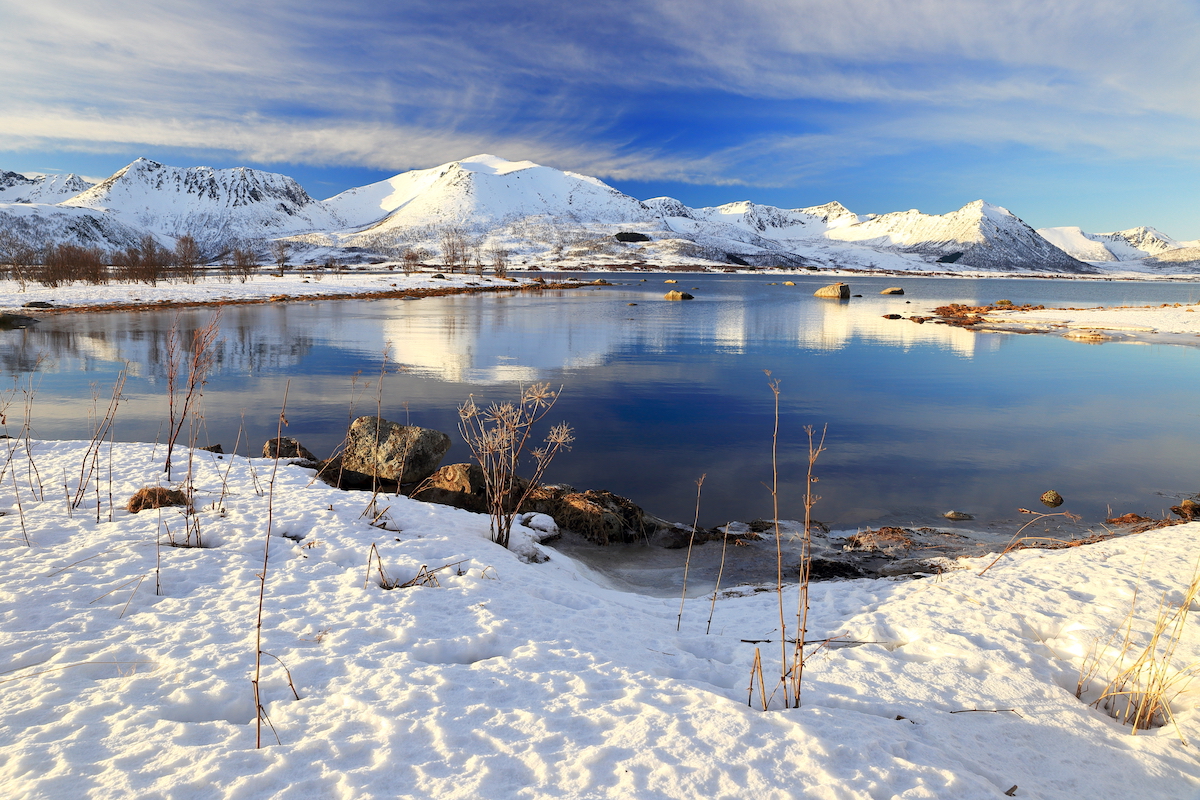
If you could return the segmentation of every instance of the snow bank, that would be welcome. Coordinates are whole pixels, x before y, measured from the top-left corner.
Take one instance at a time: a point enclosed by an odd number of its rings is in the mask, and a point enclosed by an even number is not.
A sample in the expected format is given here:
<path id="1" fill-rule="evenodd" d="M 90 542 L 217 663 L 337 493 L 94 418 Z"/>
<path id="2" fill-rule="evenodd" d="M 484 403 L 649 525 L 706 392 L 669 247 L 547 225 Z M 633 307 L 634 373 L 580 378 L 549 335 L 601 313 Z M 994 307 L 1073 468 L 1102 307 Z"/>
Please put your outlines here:
<path id="1" fill-rule="evenodd" d="M 75 491 L 87 444 L 43 441 L 32 444 L 46 499 L 35 498 L 38 479 L 18 445 L 0 492 L 12 504 L 0 520 L 0 686 L 0 781 L 8 798 L 197 798 L 426 797 L 449 798 L 996 798 L 1016 784 L 1015 797 L 1066 798 L 1191 797 L 1200 792 L 1200 762 L 1171 727 L 1130 735 L 1129 730 L 1074 697 L 1078 668 L 1091 643 L 1120 626 L 1136 590 L 1149 606 L 1180 595 L 1200 554 L 1200 525 L 1192 524 L 1063 551 L 1024 551 L 1005 557 L 981 578 L 982 559 L 964 570 L 918 581 L 848 581 L 815 585 L 809 639 L 839 635 L 863 645 L 823 649 L 808 662 L 802 709 L 762 711 L 745 703 L 755 640 L 761 640 L 767 682 L 778 668 L 778 596 L 746 586 L 721 594 L 707 635 L 708 597 L 690 598 L 677 633 L 678 601 L 619 592 L 592 580 L 591 572 L 517 528 L 517 553 L 491 544 L 485 516 L 389 496 L 368 511 L 369 496 L 312 483 L 311 470 L 280 465 L 271 500 L 271 462 L 196 452 L 193 474 L 203 549 L 155 547 L 185 526 L 178 508 L 130 514 L 109 505 L 160 479 L 164 448 L 141 444 L 105 446 L 82 505 L 69 515 L 65 495 Z M 273 520 L 262 647 L 287 665 L 301 699 L 294 699 L 281 664 L 265 657 L 261 694 L 275 732 L 256 750 L 252 693 L 256 608 L 268 518 Z M 374 544 L 389 578 L 404 581 L 436 568 L 437 585 L 385 590 L 366 568 Z M 1194 691 L 1173 704 L 1182 735 L 1194 740 L 1200 725 Z M 1183 665 L 1200 659 L 1200 640 L 1193 625 L 1176 656 Z M 795 609 L 795 587 L 785 591 L 785 607 Z"/>
<path id="2" fill-rule="evenodd" d="M 211 275 L 193 284 L 161 282 L 157 285 L 117 282 L 96 286 L 78 283 L 50 289 L 30 281 L 24 291 L 15 280 L 0 280 L 0 311 L 17 312 L 30 302 L 49 302 L 58 307 L 76 307 L 205 303 L 263 301 L 273 299 L 338 296 L 345 297 L 383 292 L 448 289 L 467 290 L 476 287 L 514 287 L 530 281 L 525 278 L 510 280 L 457 273 L 424 272 L 405 275 L 392 264 L 374 266 L 371 271 L 350 269 L 337 273 L 319 270 L 289 271 L 283 278 L 260 272 L 243 283 L 222 280 Z"/>
<path id="3" fill-rule="evenodd" d="M 1071 308 L 1067 309 L 1055 308 L 1025 311 L 992 311 L 983 316 L 989 322 L 1049 325 L 1073 330 L 1086 329 L 1101 331 L 1119 331 L 1139 333 L 1159 333 L 1200 335 L 1200 304 L 1165 304 L 1158 306 Z"/>

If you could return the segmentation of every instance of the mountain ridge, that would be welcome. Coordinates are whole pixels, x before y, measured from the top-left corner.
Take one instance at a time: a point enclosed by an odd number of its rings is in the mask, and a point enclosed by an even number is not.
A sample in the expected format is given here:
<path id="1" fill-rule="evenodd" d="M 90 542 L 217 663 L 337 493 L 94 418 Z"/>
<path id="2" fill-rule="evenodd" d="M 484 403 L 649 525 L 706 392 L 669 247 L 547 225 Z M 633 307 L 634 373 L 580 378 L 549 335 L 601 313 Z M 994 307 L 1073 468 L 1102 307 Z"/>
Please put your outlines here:
<path id="1" fill-rule="evenodd" d="M 17 203 L 5 198 L 28 192 L 36 181 L 16 173 L 0 172 L 0 226 L 53 237 L 60 228 L 65 236 L 103 246 L 127 246 L 132 235 L 150 233 L 166 244 L 189 233 L 212 255 L 237 243 L 255 243 L 261 251 L 272 239 L 287 239 L 309 258 L 376 255 L 391 259 L 412 248 L 431 258 L 447 229 L 459 230 L 471 248 L 505 248 L 523 263 L 561 262 L 658 263 L 704 262 L 766 266 L 814 266 L 954 271 L 969 269 L 1081 274 L 1096 271 L 1095 262 L 1122 261 L 1113 250 L 1165 253 L 1184 246 L 1152 227 L 1108 234 L 1085 234 L 1077 228 L 1036 231 L 1006 209 L 979 199 L 941 216 L 914 210 L 860 216 L 836 201 L 805 208 L 785 209 L 744 200 L 694 209 L 669 196 L 640 201 L 591 176 L 485 153 L 424 169 L 412 170 L 317 201 L 287 175 L 246 168 L 172 167 L 141 157 L 97 184 L 64 175 L 58 192 L 80 185 L 83 189 L 54 203 Z M 639 234 L 618 240 L 616 232 Z"/>

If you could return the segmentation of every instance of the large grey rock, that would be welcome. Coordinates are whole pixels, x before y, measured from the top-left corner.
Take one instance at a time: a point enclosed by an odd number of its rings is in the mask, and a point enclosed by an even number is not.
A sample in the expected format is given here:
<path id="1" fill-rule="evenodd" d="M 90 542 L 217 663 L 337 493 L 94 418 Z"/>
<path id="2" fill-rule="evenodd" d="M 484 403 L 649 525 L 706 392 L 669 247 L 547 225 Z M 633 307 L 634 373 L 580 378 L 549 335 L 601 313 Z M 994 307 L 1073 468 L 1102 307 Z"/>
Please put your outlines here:
<path id="1" fill-rule="evenodd" d="M 814 294 L 815 297 L 843 299 L 849 299 L 850 295 L 850 287 L 846 283 L 839 282 L 834 284 L 820 288 Z"/>
<path id="2" fill-rule="evenodd" d="M 347 434 L 347 440 L 341 463 L 344 469 L 402 483 L 419 482 L 433 474 L 451 445 L 450 437 L 442 432 L 416 426 L 406 426 L 374 416 L 364 416 L 353 421 Z"/>

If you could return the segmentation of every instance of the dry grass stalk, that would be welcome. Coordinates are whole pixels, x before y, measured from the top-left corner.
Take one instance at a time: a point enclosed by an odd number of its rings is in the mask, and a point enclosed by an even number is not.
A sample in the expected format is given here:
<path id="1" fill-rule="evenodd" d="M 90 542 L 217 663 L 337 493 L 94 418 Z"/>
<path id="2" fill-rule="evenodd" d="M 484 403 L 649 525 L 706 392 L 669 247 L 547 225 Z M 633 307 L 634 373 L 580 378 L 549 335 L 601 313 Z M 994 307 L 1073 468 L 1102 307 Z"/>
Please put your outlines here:
<path id="1" fill-rule="evenodd" d="M 686 595 L 687 582 L 690 568 L 690 561 L 697 529 L 702 486 L 706 476 L 706 472 L 696 481 L 697 489 L 694 521 L 689 539 L 682 584 L 681 602 L 677 619 L 677 631 L 680 630 Z"/>
<path id="2" fill-rule="evenodd" d="M 184 424 L 189 418 L 195 404 L 199 401 L 213 362 L 212 348 L 220 331 L 221 309 L 219 305 L 207 324 L 202 328 L 193 331 L 191 353 L 188 365 L 186 381 L 182 389 L 178 386 L 183 359 L 178 338 L 178 317 L 169 331 L 167 341 L 167 386 L 169 406 L 169 418 L 166 461 L 164 467 L 168 481 L 171 476 L 171 457 L 175 444 Z"/>
<path id="3" fill-rule="evenodd" d="M 751 667 L 750 684 L 748 690 L 748 706 L 753 706 L 753 695 L 755 680 L 757 679 L 762 707 L 763 712 L 768 710 L 768 701 L 765 689 L 765 682 L 763 676 L 761 653 L 759 648 L 755 646 L 755 655 Z"/>
<path id="4" fill-rule="evenodd" d="M 372 543 L 369 551 L 365 577 L 364 578 L 363 588 L 365 589 L 370 580 L 372 567 L 374 563 L 379 576 L 379 583 L 380 587 L 386 590 L 392 590 L 400 585 L 399 581 L 393 579 L 387 574 L 383 564 L 382 558 L 375 543 Z"/>
<path id="5" fill-rule="evenodd" d="M 722 548 L 721 559 L 715 586 L 713 592 L 709 615 L 706 630 L 706 636 L 711 632 L 711 625 L 715 610 L 715 606 L 719 591 L 726 559 L 726 555 L 729 537 L 729 526 L 727 522 L 724 530 L 724 534 L 722 538 Z"/>
<path id="6" fill-rule="evenodd" d="M 1080 517 L 1067 511 L 1051 513 L 1043 513 L 1031 511 L 1020 507 L 1018 513 L 1033 515 L 1033 518 L 1019 529 L 1002 552 L 979 573 L 981 577 L 996 564 L 1003 556 L 1016 549 L 1020 549 L 1017 544 L 1023 540 L 1021 535 L 1026 529 L 1044 519 L 1051 517 L 1061 516 L 1073 521 L 1079 521 Z"/>
<path id="7" fill-rule="evenodd" d="M 111 435 L 113 426 L 128 372 L 129 365 L 127 361 L 125 365 L 119 372 L 114 382 L 110 400 L 103 418 L 96 423 L 93 435 L 89 443 L 80 467 L 80 478 L 75 495 L 70 505 L 71 509 L 78 508 L 83 501 L 87 487 L 96 471 L 99 453 L 106 437 Z M 97 503 L 97 521 L 99 521 L 100 507 Z"/>
<path id="8" fill-rule="evenodd" d="M 768 385 L 774 397 L 774 421 L 772 437 L 772 482 L 770 488 L 772 498 L 777 564 L 777 591 L 780 626 L 781 657 L 780 670 L 780 682 L 784 690 L 784 708 L 791 706 L 788 681 L 789 667 L 789 658 L 787 644 L 787 627 L 783 594 L 783 569 L 782 536 L 779 519 L 778 486 L 778 459 L 777 455 L 779 427 L 780 380 L 771 378 L 771 370 L 763 370 L 768 378 Z"/>
<path id="9" fill-rule="evenodd" d="M 798 628 L 790 672 L 792 677 L 792 699 L 795 707 L 800 707 L 803 675 L 806 657 L 803 650 L 804 639 L 807 633 L 807 626 L 809 607 L 809 590 L 811 578 L 811 547 L 812 509 L 820 497 L 812 492 L 813 484 L 819 479 L 813 474 L 816 461 L 825 448 L 827 424 L 822 430 L 819 442 L 814 443 L 814 430 L 812 426 L 805 426 L 808 444 L 808 457 L 806 479 L 806 490 L 804 499 L 805 519 L 800 568 L 797 618 Z"/>
<path id="10" fill-rule="evenodd" d="M 1191 683 L 1200 668 L 1200 664 L 1194 663 L 1181 668 L 1175 665 L 1175 654 L 1186 627 L 1191 607 L 1200 595 L 1200 563 L 1194 568 L 1191 581 L 1178 603 L 1169 603 L 1165 594 L 1159 601 L 1151 632 L 1142 647 L 1135 644 L 1133 633 L 1133 606 L 1125 623 L 1125 635 L 1121 646 L 1110 665 L 1116 672 L 1092 705 L 1105 711 L 1115 719 L 1132 727 L 1132 733 L 1173 723 L 1182 740 L 1182 735 L 1171 709 L 1171 701 Z M 1081 670 L 1080 695 L 1084 683 Z M 1093 665 L 1089 671 L 1094 674 L 1096 669 Z"/>
<path id="11" fill-rule="evenodd" d="M 262 646 L 263 611 L 265 602 L 265 592 L 269 562 L 269 551 L 273 525 L 274 491 L 279 461 L 277 448 L 269 485 L 267 522 L 264 546 L 262 568 L 259 574 L 260 586 L 256 622 L 256 648 L 254 677 L 252 681 L 254 702 L 256 707 L 256 749 L 261 748 L 262 723 L 265 720 L 279 742 L 279 737 L 266 714 L 266 710 L 261 700 L 260 685 L 262 657 L 264 653 Z M 277 425 L 277 442 L 281 437 L 283 428 L 286 423 L 286 409 L 290 383 L 289 379 L 285 385 L 285 390 Z"/>

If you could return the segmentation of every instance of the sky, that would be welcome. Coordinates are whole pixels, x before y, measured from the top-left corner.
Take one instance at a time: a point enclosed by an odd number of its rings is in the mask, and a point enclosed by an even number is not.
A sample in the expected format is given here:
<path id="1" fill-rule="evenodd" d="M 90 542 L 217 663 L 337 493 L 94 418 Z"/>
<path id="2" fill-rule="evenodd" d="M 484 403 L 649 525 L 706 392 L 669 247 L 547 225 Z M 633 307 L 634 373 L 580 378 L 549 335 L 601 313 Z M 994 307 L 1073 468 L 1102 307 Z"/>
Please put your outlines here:
<path id="1" fill-rule="evenodd" d="M 980 197 L 1009 209 L 1034 227 L 1075 225 L 1093 233 L 1150 225 L 1180 240 L 1200 239 L 1200 4 L 1192 0 L 744 0 L 599 0 L 577 5 L 555 0 L 260 0 L 250 3 L 216 0 L 0 0 L 0 169 L 31 173 L 74 172 L 101 179 L 141 156 L 176 166 L 249 166 L 292 175 L 317 199 L 405 171 L 487 153 L 592 175 L 640 199 L 669 194 L 694 207 L 744 200 L 792 208 L 838 200 L 858 214 L 907 210 L 946 213 Z"/>

